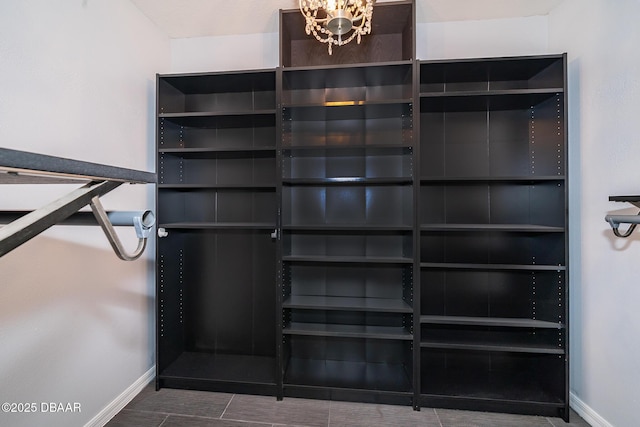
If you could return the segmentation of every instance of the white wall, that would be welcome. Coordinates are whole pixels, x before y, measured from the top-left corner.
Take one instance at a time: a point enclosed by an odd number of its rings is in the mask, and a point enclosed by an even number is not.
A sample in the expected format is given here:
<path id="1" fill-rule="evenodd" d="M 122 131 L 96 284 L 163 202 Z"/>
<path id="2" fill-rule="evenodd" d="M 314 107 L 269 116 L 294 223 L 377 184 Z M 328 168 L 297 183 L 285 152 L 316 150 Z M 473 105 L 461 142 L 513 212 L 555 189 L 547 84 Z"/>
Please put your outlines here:
<path id="1" fill-rule="evenodd" d="M 421 60 L 452 58 L 492 57 L 526 55 L 543 54 L 548 52 L 548 20 L 546 16 L 532 16 L 534 17 L 465 21 L 438 22 L 416 25 L 416 57 Z"/>
<path id="2" fill-rule="evenodd" d="M 145 259 L 129 263 L 116 259 L 99 227 L 58 227 L 53 228 L 0 259 L 0 402 L 35 402 L 40 410 L 42 402 L 80 403 L 82 412 L 69 414 L 17 414 L 0 412 L 0 426 L 78 426 L 88 423 L 119 395 L 152 368 L 155 362 L 153 247 Z M 143 170 L 153 170 L 155 73 L 169 70 L 169 40 L 148 21 L 129 0 L 3 0 L 0 4 L 0 146 Z M 36 208 L 78 186 L 6 186 L 0 187 L 0 209 Z M 104 208 L 133 210 L 153 207 L 152 186 L 126 186 L 103 198 Z M 128 248 L 134 244 L 133 229 L 119 229 Z"/>
<path id="3" fill-rule="evenodd" d="M 184 73 L 193 72 L 200 72 L 273 68 L 277 67 L 279 62 L 279 33 L 260 33 L 242 35 L 203 37 L 175 39 L 171 40 L 171 50 L 172 54 L 171 71 Z"/>
<path id="4" fill-rule="evenodd" d="M 548 24 L 546 15 L 533 17 L 472 21 L 465 21 L 418 24 L 416 30 L 416 55 L 418 59 L 460 58 L 537 54 L 548 53 Z M 244 35 L 172 39 L 171 44 L 171 72 L 179 73 L 257 69 L 278 67 L 279 61 L 279 33 L 265 33 Z"/>
<path id="5" fill-rule="evenodd" d="M 637 129 L 640 111 L 640 3 L 636 0 L 566 0 L 550 14 L 550 48 L 568 52 L 569 67 L 569 119 L 571 194 L 571 258 L 572 264 L 571 295 L 571 381 L 575 406 L 585 405 L 592 422 L 620 427 L 640 426 L 640 285 L 640 231 L 627 240 L 614 238 L 604 217 L 607 213 L 637 213 L 638 208 L 625 209 L 629 204 L 608 202 L 609 195 L 631 195 L 640 193 L 640 142 Z"/>

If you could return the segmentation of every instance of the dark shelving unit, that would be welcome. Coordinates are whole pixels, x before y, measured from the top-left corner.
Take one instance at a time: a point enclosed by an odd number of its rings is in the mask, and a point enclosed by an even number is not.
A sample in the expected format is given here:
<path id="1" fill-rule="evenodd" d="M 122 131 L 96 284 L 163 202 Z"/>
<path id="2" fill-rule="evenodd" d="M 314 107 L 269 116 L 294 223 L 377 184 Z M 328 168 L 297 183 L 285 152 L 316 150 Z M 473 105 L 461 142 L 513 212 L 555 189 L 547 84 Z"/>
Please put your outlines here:
<path id="1" fill-rule="evenodd" d="M 566 123 L 566 57 L 562 55 L 528 57 L 419 62 L 420 158 L 419 219 L 420 237 L 420 400 L 422 405 L 546 414 L 568 418 L 568 351 Z"/>
<path id="2" fill-rule="evenodd" d="M 284 395 L 411 404 L 413 400 L 413 269 L 414 263 L 413 62 L 403 60 L 398 62 L 286 68 L 282 70 L 282 318 L 282 366 Z"/>
<path id="3" fill-rule="evenodd" d="M 158 75 L 157 133 L 159 181 L 157 198 L 159 226 L 169 234 L 158 241 L 158 344 L 157 387 L 175 387 L 246 392 L 275 395 L 277 384 L 276 341 L 276 299 L 274 286 L 276 279 L 276 244 L 272 236 L 277 228 L 277 173 L 276 70 L 261 70 L 249 72 Z"/>
<path id="4" fill-rule="evenodd" d="M 568 418 L 568 276 L 566 55 L 416 61 L 414 1 L 377 3 L 372 33 L 327 55 L 327 46 L 304 34 L 303 18 L 298 10 L 280 12 L 280 67 L 274 70 L 158 76 L 158 221 L 168 236 L 158 242 L 158 387 L 176 387 L 314 398 L 387 403 L 536 414 Z"/>

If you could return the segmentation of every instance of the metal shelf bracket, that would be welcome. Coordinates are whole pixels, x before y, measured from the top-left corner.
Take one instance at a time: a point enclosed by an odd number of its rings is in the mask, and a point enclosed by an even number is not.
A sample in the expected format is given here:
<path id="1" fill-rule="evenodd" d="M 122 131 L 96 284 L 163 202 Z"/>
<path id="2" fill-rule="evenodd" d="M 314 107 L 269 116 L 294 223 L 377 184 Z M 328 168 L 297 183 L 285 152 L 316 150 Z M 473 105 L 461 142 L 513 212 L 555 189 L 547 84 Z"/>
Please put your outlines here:
<path id="1" fill-rule="evenodd" d="M 151 230 L 155 222 L 155 216 L 151 211 L 129 212 L 113 212 L 107 213 L 98 198 L 121 185 L 121 182 L 105 181 L 103 182 L 91 182 L 71 192 L 57 200 L 41 208 L 28 213 L 0 228 L 0 256 L 4 255 L 54 225 L 63 224 L 80 209 L 88 204 L 91 208 L 96 220 L 103 230 L 117 256 L 122 260 L 131 261 L 138 259 L 143 253 L 146 247 L 147 238 L 151 235 Z M 115 231 L 114 226 L 134 226 L 138 240 L 138 246 L 132 254 L 127 253 Z"/>
<path id="2" fill-rule="evenodd" d="M 0 148 L 0 184 L 36 184 L 59 183 L 72 184 L 82 182 L 83 186 L 40 208 L 27 213 L 21 214 L 0 228 L 0 257 L 56 224 L 63 224 L 75 216 L 81 217 L 80 209 L 89 204 L 98 223 L 102 228 L 117 256 L 122 260 L 131 261 L 140 257 L 146 248 L 146 243 L 155 222 L 155 216 L 151 211 L 133 212 L 117 212 L 107 213 L 101 205 L 99 198 L 125 183 L 156 183 L 156 175 L 151 173 L 16 150 Z M 134 226 L 138 239 L 138 246 L 132 254 L 126 252 L 115 231 L 114 226 Z M 8 217 L 12 217 L 19 212 L 0 211 L 0 225 Z M 82 221 L 68 223 L 87 225 Z"/>

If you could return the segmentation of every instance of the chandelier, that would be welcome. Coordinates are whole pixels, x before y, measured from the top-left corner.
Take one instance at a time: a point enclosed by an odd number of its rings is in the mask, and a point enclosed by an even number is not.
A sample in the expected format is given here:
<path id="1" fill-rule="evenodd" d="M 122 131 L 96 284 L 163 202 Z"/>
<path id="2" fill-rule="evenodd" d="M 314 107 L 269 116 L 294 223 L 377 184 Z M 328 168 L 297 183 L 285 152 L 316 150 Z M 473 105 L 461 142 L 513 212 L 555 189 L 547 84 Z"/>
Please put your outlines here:
<path id="1" fill-rule="evenodd" d="M 362 42 L 361 37 L 371 32 L 371 22 L 374 0 L 299 0 L 300 10 L 306 21 L 305 28 L 307 35 L 313 34 L 318 41 L 328 44 L 328 54 L 332 55 L 332 45 L 341 46 L 346 44 L 356 38 L 358 43 Z"/>

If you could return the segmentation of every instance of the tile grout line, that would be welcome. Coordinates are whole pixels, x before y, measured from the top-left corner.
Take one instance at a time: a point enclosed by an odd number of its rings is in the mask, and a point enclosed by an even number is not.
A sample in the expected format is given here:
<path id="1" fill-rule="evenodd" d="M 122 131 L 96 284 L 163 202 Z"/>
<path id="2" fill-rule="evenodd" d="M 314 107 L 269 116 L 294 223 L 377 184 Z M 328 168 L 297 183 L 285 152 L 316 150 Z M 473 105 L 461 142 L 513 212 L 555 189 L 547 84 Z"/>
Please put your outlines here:
<path id="1" fill-rule="evenodd" d="M 436 408 L 433 408 L 433 410 L 435 414 L 438 421 L 440 427 L 443 427 L 443 425 L 439 415 L 437 412 Z"/>
<path id="2" fill-rule="evenodd" d="M 223 418 L 225 413 L 234 397 L 235 397 L 235 394 L 232 394 L 231 397 L 228 402 L 221 414 L 219 418 L 221 421 Z"/>
<path id="3" fill-rule="evenodd" d="M 267 426 L 269 425 L 274 426 L 290 426 L 288 425 L 282 424 L 269 422 L 265 422 L 252 420 L 247 420 L 230 418 L 226 418 L 222 421 L 229 421 L 237 423 L 252 424 L 257 424 Z M 291 425 L 291 427 L 295 427 L 295 425 Z M 216 419 L 214 418 L 207 418 L 210 419 Z"/>
<path id="4" fill-rule="evenodd" d="M 330 427 L 331 423 L 331 416 L 332 402 L 333 401 L 329 400 L 328 416 L 327 423 L 327 427 Z"/>
<path id="5" fill-rule="evenodd" d="M 158 427 L 162 427 L 165 423 L 169 417 L 169 415 L 167 414 L 160 424 L 159 423 Z"/>

